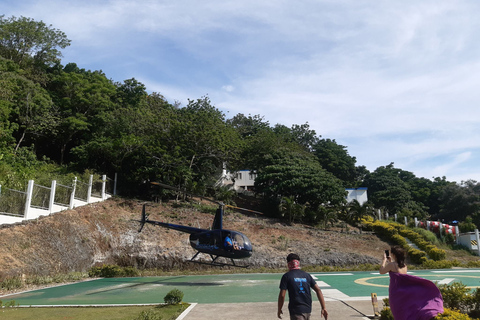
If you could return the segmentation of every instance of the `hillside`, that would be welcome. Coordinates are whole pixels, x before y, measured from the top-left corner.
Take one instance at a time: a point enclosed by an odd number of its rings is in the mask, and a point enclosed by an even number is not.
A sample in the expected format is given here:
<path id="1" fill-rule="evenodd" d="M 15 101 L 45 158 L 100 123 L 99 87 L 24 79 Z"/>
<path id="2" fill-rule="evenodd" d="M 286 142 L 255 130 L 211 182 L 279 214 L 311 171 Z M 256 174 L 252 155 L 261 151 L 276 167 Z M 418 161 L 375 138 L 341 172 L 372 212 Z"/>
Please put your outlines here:
<path id="1" fill-rule="evenodd" d="M 60 272 L 85 271 L 94 265 L 113 264 L 143 268 L 155 268 L 165 270 L 192 268 L 192 264 L 187 262 L 195 253 L 189 244 L 188 234 L 147 225 L 141 233 L 137 232 L 139 223 L 133 220 L 139 219 L 143 203 L 131 200 L 117 199 L 110 199 L 106 201 L 65 211 L 36 220 L 17 225 L 3 226 L 0 230 L 0 278 L 23 274 L 52 274 Z M 383 251 L 390 246 L 370 233 L 345 233 L 340 230 L 324 231 L 298 224 L 290 226 L 277 220 L 257 215 L 248 215 L 236 212 L 227 212 L 224 218 L 224 228 L 240 231 L 248 236 L 253 243 L 254 255 L 246 262 L 253 267 L 284 268 L 286 254 L 292 251 L 297 252 L 302 258 L 302 265 L 322 265 L 343 266 L 369 263 L 378 264 Z M 189 206 L 179 207 L 171 203 L 151 203 L 147 208 L 150 219 L 205 228 L 212 224 L 213 214 L 203 213 Z"/>

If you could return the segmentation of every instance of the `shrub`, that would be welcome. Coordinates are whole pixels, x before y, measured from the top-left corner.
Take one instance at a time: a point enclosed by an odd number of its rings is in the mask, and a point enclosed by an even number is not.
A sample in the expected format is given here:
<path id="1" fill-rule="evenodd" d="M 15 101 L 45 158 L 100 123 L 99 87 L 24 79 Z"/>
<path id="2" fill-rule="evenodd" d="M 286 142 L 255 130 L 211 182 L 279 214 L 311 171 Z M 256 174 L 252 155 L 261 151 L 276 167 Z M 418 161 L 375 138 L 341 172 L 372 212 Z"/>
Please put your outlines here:
<path id="1" fill-rule="evenodd" d="M 122 268 L 116 265 L 103 265 L 100 267 L 92 267 L 88 273 L 90 277 L 106 277 L 104 278 L 118 277 L 123 276 L 123 272 Z"/>
<path id="2" fill-rule="evenodd" d="M 426 253 L 417 249 L 410 247 L 408 250 L 408 256 L 413 263 L 417 264 L 421 264 L 425 262 L 426 260 Z"/>
<path id="3" fill-rule="evenodd" d="M 365 219 L 361 221 L 365 227 L 373 231 L 381 238 L 387 241 L 401 246 L 406 250 L 411 261 L 416 264 L 421 264 L 428 261 L 427 254 L 432 260 L 439 261 L 444 260 L 446 256 L 446 252 L 443 250 L 436 247 L 433 243 L 437 243 L 436 236 L 432 233 L 426 230 L 417 228 L 413 229 L 410 229 L 399 223 L 377 221 L 373 222 Z M 419 250 L 411 248 L 405 238 L 407 238 L 418 246 Z"/>
<path id="4" fill-rule="evenodd" d="M 4 302 L 1 300 L 0 301 L 0 309 L 3 308 L 17 307 L 20 305 L 14 301 L 16 300 L 14 300 Z"/>
<path id="5" fill-rule="evenodd" d="M 390 299 L 387 298 L 383 299 L 384 305 L 383 309 L 380 312 L 380 320 L 394 320 L 393 315 L 390 309 L 389 304 L 389 300 Z"/>
<path id="6" fill-rule="evenodd" d="M 128 277 L 136 277 L 140 275 L 140 274 L 139 270 L 134 267 L 124 267 L 122 271 L 123 276 Z"/>
<path id="7" fill-rule="evenodd" d="M 447 308 L 454 309 L 458 310 L 462 312 L 467 312 L 470 308 L 471 299 L 470 297 L 469 290 L 465 284 L 458 282 L 454 282 L 451 284 L 444 284 L 439 286 L 440 291 L 442 295 L 444 302 L 444 306 Z"/>
<path id="8" fill-rule="evenodd" d="M 445 319 L 452 320 L 473 320 L 466 314 L 464 314 L 456 310 L 453 310 L 448 308 L 444 308 L 444 313 L 438 315 L 434 318 L 432 319 L 437 320 L 441 320 Z"/>
<path id="9" fill-rule="evenodd" d="M 184 294 L 183 293 L 183 292 L 177 289 L 174 289 L 167 293 L 167 294 L 164 298 L 164 302 L 167 304 L 178 304 L 182 302 Z"/>
<path id="10" fill-rule="evenodd" d="M 162 320 L 162 319 L 161 315 L 156 312 L 152 309 L 148 309 L 150 310 L 146 310 L 142 311 L 138 317 L 134 318 L 134 320 Z"/>
<path id="11" fill-rule="evenodd" d="M 8 290 L 18 289 L 23 287 L 23 282 L 21 278 L 22 277 L 16 276 L 15 277 L 7 278 L 4 279 L 0 284 L 0 288 Z"/>
<path id="12" fill-rule="evenodd" d="M 454 267 L 460 266 L 462 264 L 457 260 L 441 260 L 439 261 L 427 260 L 423 262 L 421 267 L 427 269 L 448 269 Z"/>
<path id="13" fill-rule="evenodd" d="M 434 246 L 432 247 L 435 247 L 428 251 L 428 254 L 430 258 L 436 261 L 444 260 L 446 257 L 446 253 L 443 249 L 439 249 Z"/>

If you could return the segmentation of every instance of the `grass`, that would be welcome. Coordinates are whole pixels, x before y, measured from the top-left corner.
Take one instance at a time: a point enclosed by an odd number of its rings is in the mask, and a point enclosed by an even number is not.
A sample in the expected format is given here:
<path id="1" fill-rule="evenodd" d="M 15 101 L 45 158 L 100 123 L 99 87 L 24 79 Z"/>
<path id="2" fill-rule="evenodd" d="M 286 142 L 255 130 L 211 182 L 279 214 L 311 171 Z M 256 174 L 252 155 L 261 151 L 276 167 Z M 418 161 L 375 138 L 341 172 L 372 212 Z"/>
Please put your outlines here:
<path id="1" fill-rule="evenodd" d="M 162 320 L 176 319 L 189 305 L 185 304 L 173 305 L 146 306 L 110 307 L 61 307 L 23 308 L 11 307 L 0 309 L 0 319 L 19 320 L 28 320 L 32 319 L 39 320 L 54 320 L 58 319 L 81 320 L 101 319 L 104 320 L 134 320 L 139 319 L 143 320 L 152 319 L 164 319 Z"/>

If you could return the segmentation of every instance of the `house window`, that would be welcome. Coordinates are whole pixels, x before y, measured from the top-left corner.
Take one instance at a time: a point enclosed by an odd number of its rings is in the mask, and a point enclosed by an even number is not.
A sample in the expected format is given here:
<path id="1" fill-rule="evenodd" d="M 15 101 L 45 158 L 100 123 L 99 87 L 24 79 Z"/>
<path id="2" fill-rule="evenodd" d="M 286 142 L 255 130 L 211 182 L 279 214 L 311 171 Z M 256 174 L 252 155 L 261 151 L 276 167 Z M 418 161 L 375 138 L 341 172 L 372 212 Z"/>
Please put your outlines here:
<path id="1" fill-rule="evenodd" d="M 251 180 L 255 180 L 256 175 L 251 173 L 249 173 L 249 179 Z"/>
<path id="2" fill-rule="evenodd" d="M 236 178 L 240 180 L 242 179 L 242 173 L 237 173 Z"/>

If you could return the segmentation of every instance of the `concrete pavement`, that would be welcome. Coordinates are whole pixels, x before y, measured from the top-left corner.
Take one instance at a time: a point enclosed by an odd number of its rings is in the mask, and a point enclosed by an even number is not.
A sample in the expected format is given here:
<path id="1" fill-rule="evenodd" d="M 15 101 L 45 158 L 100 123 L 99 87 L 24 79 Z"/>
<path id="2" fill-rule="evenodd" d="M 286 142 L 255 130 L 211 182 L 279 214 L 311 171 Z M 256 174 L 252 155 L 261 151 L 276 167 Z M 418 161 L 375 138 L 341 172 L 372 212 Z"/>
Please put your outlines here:
<path id="1" fill-rule="evenodd" d="M 210 320 L 221 319 L 238 320 L 242 319 L 255 320 L 277 319 L 277 302 L 262 302 L 260 303 L 230 303 L 208 304 L 196 304 L 189 310 L 180 316 L 177 320 Z M 327 298 L 326 305 L 328 314 L 328 319 L 336 319 L 340 320 L 347 319 L 355 319 L 360 320 L 373 319 L 374 312 L 371 301 L 329 301 Z M 321 319 L 320 314 L 320 306 L 318 301 L 314 301 L 312 315 L 311 319 Z M 286 302 L 283 309 L 283 319 L 289 319 L 287 304 Z M 379 310 L 383 307 L 382 301 L 379 301 Z"/>

